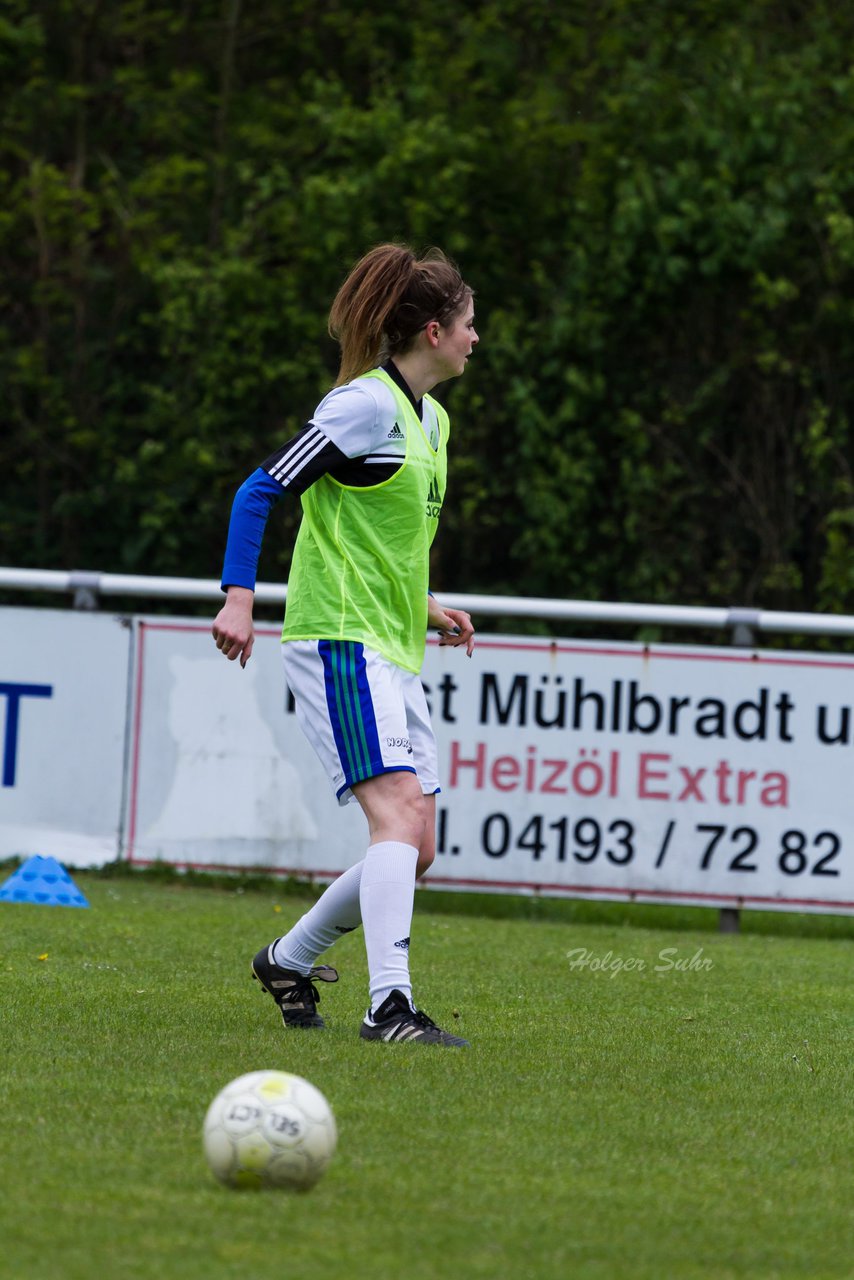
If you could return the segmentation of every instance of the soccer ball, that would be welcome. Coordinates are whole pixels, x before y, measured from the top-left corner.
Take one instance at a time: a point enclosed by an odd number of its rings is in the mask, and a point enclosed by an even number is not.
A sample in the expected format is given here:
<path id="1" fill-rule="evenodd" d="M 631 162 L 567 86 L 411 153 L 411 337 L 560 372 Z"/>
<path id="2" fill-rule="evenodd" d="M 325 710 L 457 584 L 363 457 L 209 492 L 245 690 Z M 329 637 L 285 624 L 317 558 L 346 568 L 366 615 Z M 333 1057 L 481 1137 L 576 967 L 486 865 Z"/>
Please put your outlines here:
<path id="1" fill-rule="evenodd" d="M 276 1070 L 262 1070 L 243 1075 L 233 1080 L 220 1091 L 209 1106 L 203 1127 L 204 1152 L 213 1174 L 225 1185 L 240 1188 L 277 1187 L 306 1190 L 315 1184 L 327 1168 L 337 1144 L 337 1129 L 331 1109 L 323 1094 L 313 1085 L 299 1076 Z"/>

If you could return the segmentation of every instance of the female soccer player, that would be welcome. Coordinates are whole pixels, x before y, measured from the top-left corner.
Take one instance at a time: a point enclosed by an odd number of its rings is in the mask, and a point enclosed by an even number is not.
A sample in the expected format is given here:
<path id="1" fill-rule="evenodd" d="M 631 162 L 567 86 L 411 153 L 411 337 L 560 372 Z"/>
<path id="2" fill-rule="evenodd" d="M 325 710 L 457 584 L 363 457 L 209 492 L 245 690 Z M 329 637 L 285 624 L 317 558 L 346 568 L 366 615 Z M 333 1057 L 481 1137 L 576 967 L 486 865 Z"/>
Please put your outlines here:
<path id="1" fill-rule="evenodd" d="M 286 1027 L 323 1027 L 316 981 L 337 981 L 337 971 L 314 961 L 344 933 L 363 924 L 372 1001 L 359 1032 L 363 1038 L 457 1046 L 468 1042 L 441 1029 L 413 1004 L 408 953 L 416 876 L 425 873 L 435 854 L 435 795 L 439 789 L 436 744 L 419 676 L 428 626 L 440 632 L 440 644 L 473 650 L 475 632 L 467 612 L 442 608 L 428 591 L 428 558 L 445 492 L 448 415 L 428 393 L 438 382 L 461 375 L 475 345 L 473 294 L 454 265 L 437 249 L 418 257 L 405 247 L 384 243 L 364 256 L 344 281 L 331 308 L 328 327 L 342 349 L 338 382 L 300 432 L 258 468 L 238 490 L 231 515 L 222 584 L 228 596 L 212 627 L 218 650 L 244 665 L 253 651 L 253 586 L 268 511 L 285 490 L 301 496 L 302 519 L 294 550 L 283 633 L 284 668 L 300 725 L 324 765 L 341 804 L 356 799 L 368 820 L 369 846 L 364 857 L 335 880 L 290 932 L 259 952 L 251 963 L 254 975 L 279 1006 Z"/>

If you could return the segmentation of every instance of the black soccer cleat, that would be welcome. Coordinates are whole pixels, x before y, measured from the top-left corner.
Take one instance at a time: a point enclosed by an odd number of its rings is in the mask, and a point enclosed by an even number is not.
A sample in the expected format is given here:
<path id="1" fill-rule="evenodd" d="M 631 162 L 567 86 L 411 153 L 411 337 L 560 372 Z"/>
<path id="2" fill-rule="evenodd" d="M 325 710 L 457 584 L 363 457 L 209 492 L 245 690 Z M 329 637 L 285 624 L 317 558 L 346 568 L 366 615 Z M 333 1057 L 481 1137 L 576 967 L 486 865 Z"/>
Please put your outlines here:
<path id="1" fill-rule="evenodd" d="M 272 960 L 274 943 L 260 951 L 254 958 L 252 964 L 252 975 L 271 996 L 279 1007 L 285 1028 L 324 1028 L 326 1024 L 315 1008 L 321 999 L 314 981 L 333 982 L 338 981 L 338 973 L 333 967 L 323 965 L 312 968 L 307 975 L 281 967 Z"/>
<path id="2" fill-rule="evenodd" d="M 363 1020 L 360 1031 L 361 1038 L 369 1040 L 412 1042 L 445 1046 L 468 1047 L 469 1041 L 440 1029 L 423 1011 L 413 1010 L 403 993 L 395 988 L 371 1018 Z"/>

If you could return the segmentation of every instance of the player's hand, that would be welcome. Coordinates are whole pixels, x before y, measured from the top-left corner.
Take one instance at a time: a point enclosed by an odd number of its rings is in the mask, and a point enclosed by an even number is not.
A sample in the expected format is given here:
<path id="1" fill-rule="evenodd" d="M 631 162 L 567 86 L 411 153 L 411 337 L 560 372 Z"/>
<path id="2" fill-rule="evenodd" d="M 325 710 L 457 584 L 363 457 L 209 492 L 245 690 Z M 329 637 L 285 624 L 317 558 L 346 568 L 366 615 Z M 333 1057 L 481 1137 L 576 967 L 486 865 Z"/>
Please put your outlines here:
<path id="1" fill-rule="evenodd" d="M 465 646 L 467 655 L 471 657 L 473 651 L 475 631 L 469 614 L 461 610 L 443 608 L 431 595 L 428 599 L 428 626 L 438 632 L 440 639 L 440 647 L 448 646 L 455 647 Z"/>
<path id="2" fill-rule="evenodd" d="M 252 590 L 231 585 L 228 589 L 226 601 L 213 623 L 212 632 L 217 647 L 231 662 L 239 657 L 241 668 L 245 666 L 251 655 L 254 644 L 253 608 L 254 594 Z"/>

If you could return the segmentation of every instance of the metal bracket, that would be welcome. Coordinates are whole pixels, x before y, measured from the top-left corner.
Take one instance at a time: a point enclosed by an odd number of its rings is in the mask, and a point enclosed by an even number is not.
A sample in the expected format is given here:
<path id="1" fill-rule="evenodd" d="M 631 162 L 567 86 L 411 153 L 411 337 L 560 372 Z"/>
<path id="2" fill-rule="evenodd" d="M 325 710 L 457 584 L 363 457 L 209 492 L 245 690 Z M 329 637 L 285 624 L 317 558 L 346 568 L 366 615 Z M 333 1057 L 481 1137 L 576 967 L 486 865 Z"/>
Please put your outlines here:
<path id="1" fill-rule="evenodd" d="M 68 582 L 68 589 L 73 592 L 73 608 L 84 610 L 96 610 L 99 606 L 100 583 L 102 575 L 98 572 L 82 571 L 70 571 Z"/>
<path id="2" fill-rule="evenodd" d="M 757 634 L 760 628 L 761 611 L 757 609 L 736 607 L 729 609 L 725 623 L 726 627 L 732 629 L 732 643 L 741 647 L 752 647 L 756 644 Z"/>

